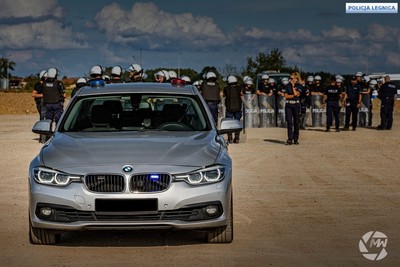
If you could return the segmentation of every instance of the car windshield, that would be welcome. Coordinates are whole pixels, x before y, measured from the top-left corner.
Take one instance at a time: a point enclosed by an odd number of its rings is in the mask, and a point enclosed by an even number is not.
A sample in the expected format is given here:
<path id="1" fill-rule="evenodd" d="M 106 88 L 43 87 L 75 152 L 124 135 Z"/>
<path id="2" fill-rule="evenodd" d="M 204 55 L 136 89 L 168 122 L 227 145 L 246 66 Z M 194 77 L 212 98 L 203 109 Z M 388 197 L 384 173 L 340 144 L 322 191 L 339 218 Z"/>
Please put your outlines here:
<path id="1" fill-rule="evenodd" d="M 198 98 L 194 96 L 147 94 L 121 94 L 117 95 L 104 95 L 88 96 L 79 98 L 68 108 L 67 113 L 60 125 L 59 132 L 93 132 L 116 131 L 139 131 L 150 130 L 173 131 L 200 131 L 209 130 L 209 126 L 205 112 L 201 105 Z"/>

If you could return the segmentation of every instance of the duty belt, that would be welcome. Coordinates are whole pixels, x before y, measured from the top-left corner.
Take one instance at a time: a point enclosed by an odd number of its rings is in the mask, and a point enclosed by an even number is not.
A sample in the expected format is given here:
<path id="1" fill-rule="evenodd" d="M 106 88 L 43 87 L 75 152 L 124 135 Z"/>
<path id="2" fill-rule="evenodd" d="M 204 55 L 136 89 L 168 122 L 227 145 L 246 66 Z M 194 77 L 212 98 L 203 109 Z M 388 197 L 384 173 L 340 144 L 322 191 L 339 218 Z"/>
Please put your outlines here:
<path id="1" fill-rule="evenodd" d="M 297 104 L 301 102 L 298 100 L 286 100 L 286 103 L 291 104 Z"/>

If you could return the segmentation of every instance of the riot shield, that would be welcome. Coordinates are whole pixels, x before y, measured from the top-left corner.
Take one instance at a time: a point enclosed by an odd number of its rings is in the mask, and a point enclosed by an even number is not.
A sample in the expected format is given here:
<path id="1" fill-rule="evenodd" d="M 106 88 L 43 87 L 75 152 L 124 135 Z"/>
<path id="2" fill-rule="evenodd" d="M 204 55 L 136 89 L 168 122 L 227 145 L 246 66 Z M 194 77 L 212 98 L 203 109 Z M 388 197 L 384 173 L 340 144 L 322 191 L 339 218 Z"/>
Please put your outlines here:
<path id="1" fill-rule="evenodd" d="M 256 94 L 246 93 L 243 97 L 245 127 L 248 128 L 258 128 L 259 126 L 259 115 L 258 117 L 259 112 L 258 103 Z"/>
<path id="2" fill-rule="evenodd" d="M 259 95 L 259 100 L 258 98 L 259 104 L 259 113 L 260 127 L 262 128 L 271 127 L 275 127 L 276 123 L 275 118 L 275 96 L 269 96 Z"/>
<path id="3" fill-rule="evenodd" d="M 325 125 L 325 121 L 324 117 L 326 117 L 326 109 L 324 108 L 322 108 L 322 104 L 323 96 L 321 95 L 312 95 L 311 98 L 311 104 L 312 110 L 311 108 L 312 114 L 312 127 L 324 127 Z"/>
<path id="4" fill-rule="evenodd" d="M 276 125 L 277 127 L 286 128 L 287 123 L 286 125 L 285 112 L 285 98 L 282 96 L 278 96 L 277 102 L 276 113 Z"/>
<path id="5" fill-rule="evenodd" d="M 359 117 L 358 121 L 359 127 L 364 127 L 368 126 L 369 117 L 370 103 L 370 95 L 368 94 L 362 94 L 361 103 L 358 115 Z"/>

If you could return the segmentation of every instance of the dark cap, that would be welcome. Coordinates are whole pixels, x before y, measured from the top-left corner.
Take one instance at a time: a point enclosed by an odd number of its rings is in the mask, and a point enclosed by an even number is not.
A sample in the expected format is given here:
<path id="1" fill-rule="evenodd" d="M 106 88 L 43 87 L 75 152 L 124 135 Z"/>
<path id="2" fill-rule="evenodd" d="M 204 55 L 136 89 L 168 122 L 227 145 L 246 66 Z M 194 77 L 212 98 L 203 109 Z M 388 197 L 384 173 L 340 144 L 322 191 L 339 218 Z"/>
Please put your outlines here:
<path id="1" fill-rule="evenodd" d="M 352 76 L 351 80 L 357 80 L 357 77 L 356 76 Z"/>

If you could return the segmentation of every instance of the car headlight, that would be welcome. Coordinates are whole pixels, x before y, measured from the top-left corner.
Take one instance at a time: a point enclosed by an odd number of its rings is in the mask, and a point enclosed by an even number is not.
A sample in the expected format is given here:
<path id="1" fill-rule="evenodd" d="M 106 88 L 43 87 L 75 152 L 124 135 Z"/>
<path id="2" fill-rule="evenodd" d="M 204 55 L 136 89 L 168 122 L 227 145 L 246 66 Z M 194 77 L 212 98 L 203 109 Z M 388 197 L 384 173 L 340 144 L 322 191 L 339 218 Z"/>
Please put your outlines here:
<path id="1" fill-rule="evenodd" d="M 81 181 L 81 176 L 69 174 L 50 169 L 42 167 L 38 167 L 33 169 L 33 176 L 35 181 L 41 184 L 60 186 L 65 186 L 71 183 L 72 182 L 77 182 Z"/>
<path id="2" fill-rule="evenodd" d="M 227 167 L 220 165 L 215 165 L 217 166 L 213 166 L 209 167 L 189 173 L 185 174 L 179 174 L 175 175 L 175 181 L 184 181 L 191 185 L 200 185 L 214 183 L 218 182 L 224 179 L 225 175 L 225 168 Z"/>

